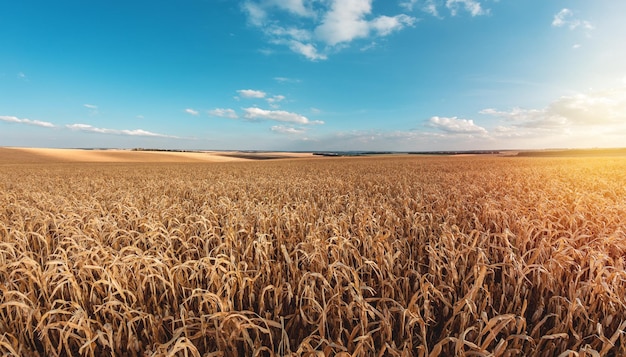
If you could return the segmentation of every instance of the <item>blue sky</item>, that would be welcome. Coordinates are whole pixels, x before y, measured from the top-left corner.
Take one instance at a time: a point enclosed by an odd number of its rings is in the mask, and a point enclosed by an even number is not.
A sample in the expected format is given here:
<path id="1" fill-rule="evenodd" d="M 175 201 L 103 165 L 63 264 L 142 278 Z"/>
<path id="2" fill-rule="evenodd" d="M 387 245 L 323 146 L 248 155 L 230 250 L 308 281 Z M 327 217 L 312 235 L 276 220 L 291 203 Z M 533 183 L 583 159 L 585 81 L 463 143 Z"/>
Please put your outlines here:
<path id="1" fill-rule="evenodd" d="M 608 0 L 219 0 L 143 1 L 26 0 L 0 2 L 0 146 L 145 148 L 245 150 L 451 150 L 626 146 L 626 1 Z"/>

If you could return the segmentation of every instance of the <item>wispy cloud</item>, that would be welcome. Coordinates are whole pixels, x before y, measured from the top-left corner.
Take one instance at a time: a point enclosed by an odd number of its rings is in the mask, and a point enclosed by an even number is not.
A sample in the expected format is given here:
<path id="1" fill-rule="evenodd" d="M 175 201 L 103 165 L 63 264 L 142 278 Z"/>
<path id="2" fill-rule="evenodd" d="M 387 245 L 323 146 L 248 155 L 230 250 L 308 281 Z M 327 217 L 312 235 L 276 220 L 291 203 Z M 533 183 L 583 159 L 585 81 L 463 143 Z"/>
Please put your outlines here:
<path id="1" fill-rule="evenodd" d="M 451 16 L 458 16 L 463 11 L 470 14 L 472 17 L 490 14 L 490 10 L 485 8 L 482 3 L 485 1 L 477 0 L 407 0 L 400 3 L 400 6 L 408 11 L 412 11 L 416 8 L 426 13 L 438 18 L 441 18 L 441 13 L 440 8 L 447 9 Z"/>
<path id="2" fill-rule="evenodd" d="M 286 97 L 282 95 L 272 95 L 260 90 L 245 89 L 243 90 L 237 90 L 238 95 L 234 98 L 238 100 L 241 98 L 250 99 L 264 99 L 268 104 L 274 108 L 278 107 L 280 102 L 285 101 Z"/>
<path id="3" fill-rule="evenodd" d="M 472 120 L 464 119 L 460 119 L 456 117 L 444 117 L 434 116 L 429 119 L 427 123 L 428 126 L 441 130 L 447 133 L 456 134 L 488 134 L 486 129 L 475 124 Z"/>
<path id="4" fill-rule="evenodd" d="M 212 116 L 232 119 L 236 119 L 239 117 L 233 109 L 229 109 L 217 108 L 212 110 L 208 111 L 208 114 Z"/>
<path id="5" fill-rule="evenodd" d="M 552 26 L 557 27 L 568 27 L 571 31 L 579 28 L 586 30 L 592 30 L 595 28 L 590 21 L 584 20 L 579 19 L 574 17 L 574 12 L 568 8 L 564 8 L 553 17 Z"/>
<path id="6" fill-rule="evenodd" d="M 491 108 L 488 108 L 480 111 L 480 114 L 488 115 L 503 119 L 505 120 L 508 125 L 519 128 L 526 128 L 544 130 L 551 130 L 557 128 L 561 128 L 567 125 L 567 119 L 555 113 L 551 113 L 546 109 L 525 109 L 517 107 L 507 111 L 502 111 Z M 500 126 L 499 131 L 509 131 L 506 126 Z"/>
<path id="7" fill-rule="evenodd" d="M 141 129 L 127 130 L 123 130 L 103 128 L 99 128 L 86 124 L 78 123 L 74 124 L 70 124 L 65 126 L 71 130 L 96 133 L 116 135 L 137 136 L 151 137 L 170 138 L 178 138 L 180 137 L 151 132 Z"/>
<path id="8" fill-rule="evenodd" d="M 475 0 L 446 0 L 446 7 L 449 9 L 452 16 L 456 16 L 461 8 L 470 13 L 473 17 L 481 15 L 487 15 L 490 11 L 484 9 L 479 1 Z"/>
<path id="9" fill-rule="evenodd" d="M 247 14 L 250 24 L 262 30 L 271 44 L 282 45 L 312 61 L 324 60 L 328 58 L 328 54 L 345 47 L 355 40 L 386 36 L 413 25 L 418 20 L 406 14 L 388 15 L 372 15 L 372 0 L 332 0 L 324 1 L 302 0 L 289 0 L 285 1 L 271 0 L 246 0 L 242 6 L 243 11 Z"/>
<path id="10" fill-rule="evenodd" d="M 328 58 L 326 54 L 319 53 L 319 52 L 315 45 L 310 43 L 303 43 L 299 41 L 295 40 L 291 40 L 289 41 L 275 41 L 275 43 L 280 44 L 287 44 L 290 49 L 294 52 L 302 55 L 308 59 L 312 61 L 322 60 L 326 60 Z"/>
<path id="11" fill-rule="evenodd" d="M 20 118 L 13 116 L 0 116 L 0 121 L 2 121 L 12 123 L 23 124 L 44 127 L 49 128 L 53 128 L 56 126 L 55 125 L 49 122 L 42 121 L 38 120 L 33 120 L 25 118 Z"/>
<path id="12" fill-rule="evenodd" d="M 324 124 L 324 121 L 311 121 L 306 117 L 299 114 L 280 110 L 265 110 L 260 108 L 254 107 L 244 108 L 244 118 L 251 120 L 270 120 L 275 121 L 292 123 L 299 124 Z"/>
<path id="13" fill-rule="evenodd" d="M 298 79 L 285 77 L 274 77 L 274 80 L 280 83 L 298 83 L 302 82 Z"/>
<path id="14" fill-rule="evenodd" d="M 271 107 L 276 108 L 280 105 L 278 104 L 283 101 L 286 97 L 282 95 L 275 95 L 273 96 L 266 99 L 266 100 Z"/>
<path id="15" fill-rule="evenodd" d="M 189 108 L 188 108 L 184 110 L 184 112 L 191 115 L 196 116 L 199 114 L 199 111 Z"/>
<path id="16" fill-rule="evenodd" d="M 262 91 L 258 90 L 246 89 L 242 90 L 237 90 L 237 92 L 241 97 L 246 98 L 258 98 L 256 99 L 264 98 L 266 97 L 266 93 Z"/>
<path id="17" fill-rule="evenodd" d="M 90 110 L 89 111 L 90 115 L 97 115 L 98 113 L 98 106 L 93 104 L 83 104 L 83 108 L 84 107 Z"/>
<path id="18" fill-rule="evenodd" d="M 271 127 L 271 131 L 281 134 L 296 135 L 300 135 L 306 133 L 306 129 L 302 128 L 289 127 L 281 125 L 277 125 L 279 126 L 273 126 Z"/>

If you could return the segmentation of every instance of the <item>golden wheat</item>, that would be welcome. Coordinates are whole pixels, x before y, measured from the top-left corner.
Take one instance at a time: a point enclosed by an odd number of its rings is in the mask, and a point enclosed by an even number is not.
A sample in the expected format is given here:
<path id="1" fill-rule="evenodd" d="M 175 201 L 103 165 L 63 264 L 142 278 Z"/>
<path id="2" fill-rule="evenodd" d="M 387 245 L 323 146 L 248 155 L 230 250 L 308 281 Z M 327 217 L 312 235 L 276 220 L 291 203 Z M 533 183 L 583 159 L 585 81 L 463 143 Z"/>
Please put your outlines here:
<path id="1" fill-rule="evenodd" d="M 0 166 L 0 353 L 12 355 L 79 355 L 228 356 L 247 355 L 374 356 L 495 355 L 581 356 L 626 355 L 626 159 L 462 158 L 394 157 L 207 164 L 7 164 Z"/>

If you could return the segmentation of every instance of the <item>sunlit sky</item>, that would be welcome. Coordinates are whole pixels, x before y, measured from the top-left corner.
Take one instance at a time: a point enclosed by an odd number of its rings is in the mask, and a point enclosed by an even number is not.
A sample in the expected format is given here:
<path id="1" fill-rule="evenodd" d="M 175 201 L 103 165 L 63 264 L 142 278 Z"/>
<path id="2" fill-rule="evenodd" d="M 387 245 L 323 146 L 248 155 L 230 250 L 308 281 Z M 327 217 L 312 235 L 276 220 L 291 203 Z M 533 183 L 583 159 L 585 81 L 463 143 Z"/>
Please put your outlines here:
<path id="1" fill-rule="evenodd" d="M 407 151 L 589 147 L 625 147 L 626 137 L 626 1 L 604 0 L 185 0 L 177 1 L 57 0 L 0 1 L 0 146 L 194 149 L 221 150 L 379 150 Z"/>

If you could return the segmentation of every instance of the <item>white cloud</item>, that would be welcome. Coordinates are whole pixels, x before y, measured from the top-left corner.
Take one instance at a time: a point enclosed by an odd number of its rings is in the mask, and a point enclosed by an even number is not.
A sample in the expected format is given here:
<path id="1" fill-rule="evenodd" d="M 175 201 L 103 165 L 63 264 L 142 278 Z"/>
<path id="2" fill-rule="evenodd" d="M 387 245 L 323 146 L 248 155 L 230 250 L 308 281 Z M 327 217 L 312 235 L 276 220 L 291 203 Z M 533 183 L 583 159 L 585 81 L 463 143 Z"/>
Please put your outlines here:
<path id="1" fill-rule="evenodd" d="M 570 30 L 574 30 L 580 28 L 587 30 L 593 30 L 594 26 L 590 22 L 586 20 L 582 20 L 575 18 L 572 10 L 565 8 L 555 15 L 553 19 L 552 26 L 557 27 L 562 27 L 567 26 Z"/>
<path id="2" fill-rule="evenodd" d="M 444 0 L 419 0 L 407 0 L 400 3 L 400 6 L 409 11 L 413 11 L 419 4 L 419 10 L 438 18 L 441 18 L 439 8 L 445 4 L 445 8 L 447 8 L 451 16 L 456 16 L 463 10 L 467 12 L 473 17 L 490 14 L 490 10 L 483 7 L 483 0 Z"/>
<path id="3" fill-rule="evenodd" d="M 303 134 L 307 131 L 306 130 L 302 128 L 287 127 L 282 125 L 278 125 L 280 126 L 273 126 L 271 127 L 271 131 L 282 134 L 298 135 Z"/>
<path id="4" fill-rule="evenodd" d="M 516 107 L 508 111 L 501 111 L 491 108 L 485 109 L 480 111 L 480 114 L 488 115 L 505 119 L 515 127 L 522 128 L 527 128 L 545 130 L 551 130 L 555 128 L 560 128 L 567 124 L 567 120 L 561 116 L 552 114 L 546 110 L 532 109 L 525 109 Z"/>
<path id="5" fill-rule="evenodd" d="M 135 136 L 158 137 L 165 138 L 177 138 L 179 137 L 167 135 L 146 131 L 142 129 L 128 130 L 124 130 L 101 128 L 95 127 L 91 125 L 85 124 L 78 123 L 74 124 L 70 124 L 65 126 L 72 130 L 78 131 L 98 133 L 105 134 L 120 135 Z"/>
<path id="6" fill-rule="evenodd" d="M 295 40 L 291 40 L 293 41 L 289 41 L 289 48 L 293 51 L 304 56 L 308 59 L 313 61 L 322 60 L 326 60 L 327 56 L 319 53 L 316 47 L 312 44 L 305 44 Z"/>
<path id="7" fill-rule="evenodd" d="M 268 17 L 267 12 L 273 8 L 277 8 L 281 10 L 285 10 L 291 14 L 303 17 L 310 17 L 315 16 L 315 13 L 311 6 L 312 0 L 265 0 L 261 2 L 257 2 L 248 0 L 244 2 L 242 6 L 244 11 L 249 15 L 250 22 L 259 26 L 265 23 Z"/>
<path id="8" fill-rule="evenodd" d="M 446 6 L 450 11 L 452 16 L 456 16 L 458 13 L 460 8 L 462 7 L 474 17 L 476 16 L 489 14 L 489 10 L 483 9 L 481 3 L 475 0 L 446 0 Z"/>
<path id="9" fill-rule="evenodd" d="M 369 23 L 363 18 L 371 12 L 371 0 L 333 0 L 331 10 L 325 14 L 323 22 L 315 30 L 316 36 L 329 45 L 335 45 L 342 42 L 349 42 L 357 38 L 367 37 L 369 33 Z"/>
<path id="10" fill-rule="evenodd" d="M 292 78 L 284 77 L 274 77 L 274 80 L 280 83 L 300 83 L 300 81 L 301 80 Z"/>
<path id="11" fill-rule="evenodd" d="M 475 124 L 472 120 L 464 119 L 460 119 L 456 117 L 450 117 L 452 118 L 434 116 L 429 119 L 428 124 L 430 126 L 448 133 L 459 134 L 488 134 L 486 129 Z"/>
<path id="12" fill-rule="evenodd" d="M 381 36 L 386 36 L 395 31 L 399 31 L 406 26 L 413 26 L 416 20 L 415 18 L 402 14 L 391 17 L 387 16 L 381 16 L 371 21 L 371 27 L 377 31 Z"/>
<path id="13" fill-rule="evenodd" d="M 405 14 L 372 16 L 372 0 L 329 0 L 325 1 L 313 0 L 249 0 L 244 3 L 243 8 L 248 17 L 251 24 L 260 28 L 269 39 L 271 44 L 286 46 L 292 51 L 301 55 L 312 61 L 324 60 L 328 58 L 327 54 L 347 46 L 351 42 L 358 39 L 366 39 L 377 36 L 387 36 L 415 23 L 416 19 Z M 283 13 L 278 12 L 283 9 Z"/>
<path id="14" fill-rule="evenodd" d="M 404 14 L 397 15 L 392 17 L 388 16 L 380 16 L 369 21 L 364 18 L 372 12 L 371 0 L 334 0 L 332 4 L 331 10 L 326 13 L 322 22 L 315 30 L 316 37 L 329 45 L 333 46 L 345 42 L 350 42 L 358 38 L 364 38 L 369 37 L 372 30 L 376 32 L 381 36 L 386 36 L 407 26 L 412 26 L 417 19 Z"/>
<path id="15" fill-rule="evenodd" d="M 83 106 L 89 110 L 90 115 L 94 116 L 98 114 L 98 106 L 93 104 L 83 104 Z"/>
<path id="16" fill-rule="evenodd" d="M 240 94 L 241 97 L 246 98 L 265 98 L 266 94 L 265 92 L 257 90 L 246 89 L 244 90 L 240 90 L 236 91 Z"/>
<path id="17" fill-rule="evenodd" d="M 190 108 L 184 109 L 185 113 L 196 116 L 200 113 L 198 111 Z"/>
<path id="18" fill-rule="evenodd" d="M 257 4 L 251 1 L 245 1 L 242 6 L 243 10 L 247 13 L 250 23 L 256 26 L 263 26 L 266 20 L 267 16 L 266 12 L 260 4 Z"/>
<path id="19" fill-rule="evenodd" d="M 267 28 L 267 33 L 272 35 L 278 38 L 290 38 L 299 41 L 307 41 L 311 40 L 311 33 L 306 30 L 293 27 L 288 28 L 284 28 L 279 26 L 272 26 Z"/>
<path id="20" fill-rule="evenodd" d="M 569 123 L 577 125 L 602 125 L 626 121 L 626 89 L 621 88 L 581 93 L 568 96 L 564 96 L 555 101 L 547 108 L 547 112 L 552 114 L 561 116 L 567 119 Z"/>
<path id="21" fill-rule="evenodd" d="M 290 12 L 298 15 L 307 17 L 315 15 L 314 11 L 308 5 L 312 2 L 309 0 L 272 0 L 272 2 L 282 8 Z"/>
<path id="22" fill-rule="evenodd" d="M 210 110 L 208 113 L 213 116 L 227 118 L 233 119 L 237 119 L 239 117 L 233 109 L 229 109 L 217 108 L 216 109 Z"/>
<path id="23" fill-rule="evenodd" d="M 400 4 L 399 5 L 408 11 L 413 11 L 414 7 L 418 2 L 420 0 L 408 0 L 406 1 L 400 2 Z"/>
<path id="24" fill-rule="evenodd" d="M 433 0 L 427 0 L 422 9 L 422 11 L 423 11 L 435 17 L 440 17 L 437 6 L 434 2 Z"/>
<path id="25" fill-rule="evenodd" d="M 418 131 L 396 131 L 374 130 L 356 130 L 352 131 L 335 132 L 321 136 L 310 137 L 309 141 L 314 142 L 317 147 L 323 147 L 327 150 L 354 150 L 377 151 L 411 151 L 418 150 L 422 151 L 437 150 L 453 150 L 469 146 L 467 140 L 472 144 L 476 142 L 477 138 L 468 136 L 450 135 Z"/>
<path id="26" fill-rule="evenodd" d="M 245 113 L 244 118 L 252 120 L 270 120 L 282 122 L 286 122 L 300 124 L 325 124 L 321 121 L 311 121 L 306 117 L 299 114 L 280 110 L 265 110 L 260 108 L 254 107 L 246 108 L 243 109 Z"/>
<path id="27" fill-rule="evenodd" d="M 484 109 L 479 113 L 498 117 L 504 119 L 514 126 L 534 129 L 577 128 L 602 127 L 607 128 L 620 125 L 626 121 L 626 88 L 619 88 L 605 90 L 593 91 L 560 97 L 549 104 L 545 109 L 528 109 L 514 108 L 509 111 L 501 111 L 494 109 Z"/>
<path id="28" fill-rule="evenodd" d="M 285 98 L 285 96 L 281 95 L 275 95 L 266 99 L 269 104 L 275 104 L 280 102 L 284 100 Z"/>
<path id="29" fill-rule="evenodd" d="M 23 124 L 44 127 L 51 128 L 55 127 L 55 125 L 49 122 L 28 119 L 24 118 L 20 118 L 13 116 L 0 116 L 0 121 L 4 121 L 5 122 Z"/>

